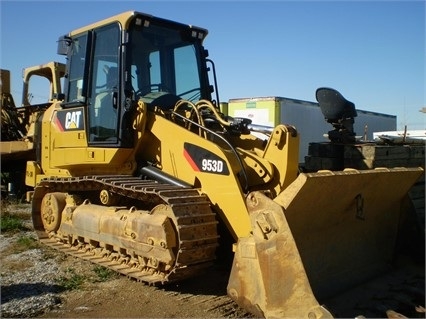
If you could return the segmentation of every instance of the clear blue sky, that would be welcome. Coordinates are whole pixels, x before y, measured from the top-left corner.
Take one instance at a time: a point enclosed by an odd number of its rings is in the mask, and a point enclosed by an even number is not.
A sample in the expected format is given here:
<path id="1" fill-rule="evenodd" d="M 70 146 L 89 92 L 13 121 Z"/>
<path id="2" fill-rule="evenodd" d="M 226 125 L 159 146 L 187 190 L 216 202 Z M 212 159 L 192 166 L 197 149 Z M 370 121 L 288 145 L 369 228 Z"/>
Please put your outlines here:
<path id="1" fill-rule="evenodd" d="M 426 129 L 426 115 L 418 110 L 426 106 L 425 79 L 425 1 L 219 1 L 8 1 L 0 0 L 1 22 L 1 44 L 0 67 L 11 70 L 13 95 L 16 103 L 20 105 L 22 88 L 22 68 L 55 60 L 64 62 L 64 57 L 56 55 L 57 38 L 79 27 L 127 10 L 136 10 L 173 20 L 206 28 L 210 31 L 205 44 L 216 65 L 221 102 L 233 98 L 268 96 L 280 96 L 311 101 L 315 101 L 315 90 L 323 85 L 337 89 L 359 109 L 397 115 L 397 128 Z"/>

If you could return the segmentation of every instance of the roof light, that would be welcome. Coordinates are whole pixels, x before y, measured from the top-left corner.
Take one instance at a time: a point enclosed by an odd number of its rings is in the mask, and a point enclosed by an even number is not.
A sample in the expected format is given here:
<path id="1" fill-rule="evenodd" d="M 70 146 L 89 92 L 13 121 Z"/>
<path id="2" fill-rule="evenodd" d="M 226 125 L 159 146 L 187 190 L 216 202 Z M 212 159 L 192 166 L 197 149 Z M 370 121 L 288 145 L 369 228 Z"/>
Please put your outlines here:
<path id="1" fill-rule="evenodd" d="M 138 26 L 142 26 L 142 23 L 144 27 L 149 27 L 150 23 L 149 20 L 144 20 L 141 18 L 136 18 L 135 24 Z"/>
<path id="2" fill-rule="evenodd" d="M 197 38 L 201 40 L 204 38 L 204 33 L 196 30 L 192 30 L 191 33 L 191 37 L 193 38 Z"/>

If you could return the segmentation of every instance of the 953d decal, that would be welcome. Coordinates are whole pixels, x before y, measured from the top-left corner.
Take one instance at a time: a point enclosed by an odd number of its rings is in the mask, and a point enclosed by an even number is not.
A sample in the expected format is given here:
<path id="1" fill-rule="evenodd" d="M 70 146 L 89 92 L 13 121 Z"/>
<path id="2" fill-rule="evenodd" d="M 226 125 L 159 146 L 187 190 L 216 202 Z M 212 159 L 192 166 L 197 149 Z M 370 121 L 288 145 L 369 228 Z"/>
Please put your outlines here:
<path id="1" fill-rule="evenodd" d="M 224 175 L 229 175 L 229 170 L 226 161 L 220 157 L 213 153 L 205 149 L 193 144 L 188 143 L 184 143 L 184 156 L 195 172 L 196 171 Z"/>

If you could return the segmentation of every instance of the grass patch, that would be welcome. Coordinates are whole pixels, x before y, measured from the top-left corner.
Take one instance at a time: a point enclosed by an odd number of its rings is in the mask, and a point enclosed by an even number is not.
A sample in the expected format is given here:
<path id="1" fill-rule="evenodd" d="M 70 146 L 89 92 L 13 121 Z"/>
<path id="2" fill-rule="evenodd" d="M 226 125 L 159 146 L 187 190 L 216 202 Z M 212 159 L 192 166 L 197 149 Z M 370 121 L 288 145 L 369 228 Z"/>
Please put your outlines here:
<path id="1" fill-rule="evenodd" d="M 24 225 L 23 220 L 21 217 L 12 215 L 9 213 L 3 213 L 0 220 L 1 230 L 2 233 L 7 232 L 15 233 L 16 232 L 28 230 Z"/>
<path id="2" fill-rule="evenodd" d="M 74 268 L 70 267 L 65 270 L 65 274 L 57 278 L 56 281 L 57 285 L 61 287 L 61 289 L 66 290 L 73 290 L 82 289 L 86 284 L 90 284 L 104 282 L 121 276 L 116 272 L 103 266 L 97 265 L 92 268 L 92 273 L 79 274 Z"/>
<path id="3" fill-rule="evenodd" d="M 61 263 L 66 260 L 69 255 L 68 255 L 53 248 L 45 245 L 42 245 L 41 243 L 40 247 L 42 248 L 43 256 L 42 256 L 44 261 L 45 260 L 55 259 L 60 263 Z"/>
<path id="4" fill-rule="evenodd" d="M 96 280 L 95 278 L 94 282 L 103 282 L 107 281 L 111 279 L 117 278 L 119 275 L 118 273 L 113 270 L 110 269 L 103 266 L 97 265 L 93 268 L 93 270 L 96 275 Z"/>
<path id="5" fill-rule="evenodd" d="M 31 218 L 31 212 L 29 204 L 12 204 L 9 202 L 2 199 L 1 204 L 1 209 L 0 224 L 2 233 L 14 233 L 22 231 L 30 230 L 25 226 L 24 221 L 29 221 Z"/>
<path id="6" fill-rule="evenodd" d="M 24 235 L 19 235 L 16 240 L 12 244 L 2 251 L 2 255 L 5 256 L 14 254 L 18 254 L 28 250 L 39 248 L 41 247 L 41 246 L 40 242 L 36 239 L 30 236 Z"/>
<path id="7" fill-rule="evenodd" d="M 82 275 L 77 274 L 74 268 L 67 268 L 65 276 L 62 276 L 57 279 L 57 284 L 66 290 L 75 290 L 81 287 L 85 281 L 85 277 Z"/>
<path id="8" fill-rule="evenodd" d="M 23 249 L 21 250 L 26 250 L 38 248 L 40 247 L 40 244 L 38 240 L 32 237 L 28 236 L 20 236 L 17 241 L 17 245 Z"/>

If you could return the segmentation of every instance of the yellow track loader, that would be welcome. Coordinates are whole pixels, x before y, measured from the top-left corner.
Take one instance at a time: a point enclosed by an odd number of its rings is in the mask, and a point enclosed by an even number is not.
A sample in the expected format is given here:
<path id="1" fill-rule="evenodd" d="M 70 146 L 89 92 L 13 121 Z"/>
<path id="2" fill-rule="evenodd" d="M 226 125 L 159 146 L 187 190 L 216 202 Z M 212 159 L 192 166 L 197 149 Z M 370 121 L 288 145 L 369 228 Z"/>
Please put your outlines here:
<path id="1" fill-rule="evenodd" d="M 35 153 L 36 147 L 34 146 L 35 124 L 42 113 L 48 107 L 62 99 L 61 93 L 61 80 L 65 74 L 65 65 L 57 62 L 50 62 L 45 64 L 28 67 L 23 70 L 23 86 L 22 103 L 20 107 L 16 107 L 11 91 L 9 70 L 0 69 L 0 85 L 1 133 L 0 149 L 1 159 L 1 168 L 2 190 L 7 185 L 9 195 L 24 195 L 26 190 L 25 183 L 25 172 L 26 162 L 30 160 L 33 161 L 36 157 Z M 45 92 L 49 96 L 44 103 L 38 104 L 31 103 L 31 95 L 35 87 L 36 82 L 40 83 L 40 79 L 49 86 L 49 92 Z"/>
<path id="2" fill-rule="evenodd" d="M 297 317 L 314 318 L 332 317 L 323 300 L 362 282 L 383 271 L 392 260 L 400 219 L 409 210 L 406 193 L 423 172 L 422 168 L 385 168 L 361 171 L 352 169 L 300 173 L 298 162 L 299 132 L 293 126 L 281 124 L 273 128 L 254 125 L 249 119 L 227 117 L 220 110 L 214 65 L 203 45 L 208 30 L 132 11 L 123 13 L 73 31 L 59 39 L 58 53 L 67 57 L 64 99 L 51 104 L 35 124 L 36 159 L 26 164 L 26 184 L 32 187 L 32 219 L 40 241 L 58 249 L 105 266 L 145 283 L 160 284 L 182 280 L 205 272 L 225 250 L 233 251 L 234 259 L 227 289 L 229 296 L 245 309 L 257 316 L 269 318 Z M 254 132 L 265 134 L 264 140 Z"/>

